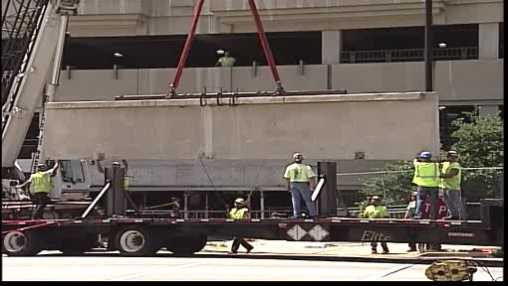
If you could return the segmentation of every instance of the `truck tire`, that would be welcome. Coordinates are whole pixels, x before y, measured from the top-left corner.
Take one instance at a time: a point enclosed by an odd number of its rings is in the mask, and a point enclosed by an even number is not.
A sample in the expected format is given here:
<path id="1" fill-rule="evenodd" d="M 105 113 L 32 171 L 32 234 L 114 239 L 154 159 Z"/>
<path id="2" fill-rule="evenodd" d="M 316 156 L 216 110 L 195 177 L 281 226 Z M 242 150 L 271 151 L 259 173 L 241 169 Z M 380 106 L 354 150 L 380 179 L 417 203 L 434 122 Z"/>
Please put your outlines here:
<path id="1" fill-rule="evenodd" d="M 11 231 L 6 234 L 3 238 L 2 244 L 4 252 L 9 256 L 33 256 L 42 251 L 37 242 L 35 233 L 29 232 Z"/>
<path id="2" fill-rule="evenodd" d="M 171 238 L 169 240 L 166 247 L 167 249 L 177 255 L 188 256 L 200 251 L 206 246 L 207 238 L 206 234 L 201 234 L 183 235 L 178 235 Z"/>
<path id="3" fill-rule="evenodd" d="M 153 232 L 145 228 L 137 226 L 129 226 L 121 229 L 116 233 L 115 240 L 115 244 L 116 248 L 120 251 L 121 255 L 128 256 L 149 256 L 155 254 L 160 248 L 160 244 L 157 243 L 157 239 Z"/>

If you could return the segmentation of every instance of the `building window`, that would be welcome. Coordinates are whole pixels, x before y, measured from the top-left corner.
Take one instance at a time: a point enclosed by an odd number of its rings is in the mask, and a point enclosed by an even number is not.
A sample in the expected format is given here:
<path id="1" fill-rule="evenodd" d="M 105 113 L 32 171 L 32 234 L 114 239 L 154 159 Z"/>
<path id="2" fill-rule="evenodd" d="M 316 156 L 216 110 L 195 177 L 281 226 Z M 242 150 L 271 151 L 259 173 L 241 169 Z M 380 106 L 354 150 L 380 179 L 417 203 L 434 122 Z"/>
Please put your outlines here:
<path id="1" fill-rule="evenodd" d="M 419 27 L 406 27 L 352 30 L 344 30 L 342 33 L 341 63 L 390 62 L 423 61 L 424 57 L 424 26 Z M 466 25 L 439 25 L 433 26 L 433 52 L 434 60 L 453 60 L 474 59 L 478 58 L 478 24 L 468 24 Z"/>
<path id="2" fill-rule="evenodd" d="M 115 64 L 121 68 L 176 68 L 186 37 L 185 35 L 172 35 L 169 36 L 104 37 L 71 38 L 65 46 L 62 69 L 68 65 L 75 69 L 111 69 Z M 265 57 L 256 33 L 245 33 L 243 34 L 199 34 L 194 40 L 185 67 L 214 67 L 219 57 L 217 53 L 219 49 L 228 51 L 236 60 L 235 66 L 251 66 L 254 60 L 259 65 L 267 65 Z M 321 64 L 321 32 L 279 32 L 266 34 L 277 65 L 297 65 L 301 59 L 306 64 Z"/>

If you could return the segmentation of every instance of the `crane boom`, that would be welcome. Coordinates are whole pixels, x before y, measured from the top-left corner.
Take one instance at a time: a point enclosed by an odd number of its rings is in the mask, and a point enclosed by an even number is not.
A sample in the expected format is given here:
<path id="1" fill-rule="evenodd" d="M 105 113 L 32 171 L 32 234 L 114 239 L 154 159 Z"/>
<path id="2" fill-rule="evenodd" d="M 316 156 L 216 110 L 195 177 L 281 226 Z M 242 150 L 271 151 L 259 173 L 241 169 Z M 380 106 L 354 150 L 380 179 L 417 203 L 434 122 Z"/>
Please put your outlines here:
<path id="1" fill-rule="evenodd" d="M 24 59 L 22 64 L 13 72 L 16 74 L 10 87 L 8 95 L 2 107 L 2 170 L 13 167 L 18 156 L 35 111 L 42 101 L 44 89 L 48 79 L 49 83 L 46 89 L 46 94 L 50 99 L 54 94 L 58 81 L 65 36 L 69 15 L 76 14 L 79 0 L 57 0 L 45 2 L 46 7 L 37 7 L 46 11 L 41 15 L 42 19 L 37 19 L 39 25 L 32 31 L 31 40 L 23 55 Z"/>

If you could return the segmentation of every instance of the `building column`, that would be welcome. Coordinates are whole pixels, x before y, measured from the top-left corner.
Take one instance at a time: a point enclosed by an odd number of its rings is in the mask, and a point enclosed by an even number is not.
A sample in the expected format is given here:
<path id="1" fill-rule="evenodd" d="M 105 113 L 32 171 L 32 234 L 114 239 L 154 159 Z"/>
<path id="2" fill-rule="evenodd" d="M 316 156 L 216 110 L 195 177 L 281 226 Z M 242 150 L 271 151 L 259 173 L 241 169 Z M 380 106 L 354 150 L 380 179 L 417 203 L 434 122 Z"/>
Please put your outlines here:
<path id="1" fill-rule="evenodd" d="M 479 116 L 484 116 L 493 115 L 497 114 L 499 110 L 499 106 L 497 105 L 482 105 L 478 106 L 478 112 Z"/>
<path id="2" fill-rule="evenodd" d="M 336 64 L 340 62 L 340 58 L 341 36 L 341 30 L 335 30 L 333 31 L 322 31 L 322 64 Z"/>
<path id="3" fill-rule="evenodd" d="M 480 23 L 479 26 L 479 59 L 497 59 L 499 52 L 499 23 Z"/>

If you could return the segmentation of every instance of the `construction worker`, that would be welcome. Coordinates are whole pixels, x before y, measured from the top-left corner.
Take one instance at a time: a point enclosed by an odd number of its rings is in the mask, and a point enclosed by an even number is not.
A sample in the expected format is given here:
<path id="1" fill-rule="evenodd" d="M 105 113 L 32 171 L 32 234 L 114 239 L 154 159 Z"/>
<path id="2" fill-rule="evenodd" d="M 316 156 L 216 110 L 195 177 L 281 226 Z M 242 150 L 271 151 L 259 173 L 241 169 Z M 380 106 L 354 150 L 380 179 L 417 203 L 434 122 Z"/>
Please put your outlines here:
<path id="1" fill-rule="evenodd" d="M 436 219 L 438 210 L 437 208 L 438 194 L 440 181 L 439 172 L 439 164 L 431 161 L 432 156 L 431 152 L 423 151 L 419 155 L 413 162 L 415 171 L 412 183 L 413 182 L 417 187 L 417 192 L 415 218 L 419 219 L 422 215 L 422 202 L 426 199 L 427 195 L 430 199 L 431 208 L 430 211 L 430 219 Z"/>
<path id="2" fill-rule="evenodd" d="M 218 59 L 217 63 L 216 61 L 216 66 L 229 67 L 233 67 L 236 61 L 237 60 L 233 57 L 229 56 L 229 52 L 228 51 L 224 51 L 220 50 L 218 52 L 219 54 L 224 53 L 224 55 Z"/>
<path id="3" fill-rule="evenodd" d="M 358 217 L 362 218 L 365 210 L 367 206 L 371 205 L 372 204 L 371 201 L 372 196 L 367 196 L 365 200 L 360 203 L 359 206 Z"/>
<path id="4" fill-rule="evenodd" d="M 461 167 L 458 162 L 458 155 L 456 151 L 447 151 L 447 161 L 442 163 L 441 176 L 440 187 L 443 192 L 444 197 L 447 208 L 448 208 L 449 216 L 445 217 L 445 219 L 464 219 L 462 210 L 461 189 Z"/>
<path id="5" fill-rule="evenodd" d="M 50 170 L 46 164 L 38 164 L 36 173 L 32 174 L 30 178 L 22 184 L 18 185 L 19 189 L 23 187 L 29 183 L 32 183 L 33 196 L 32 197 L 32 202 L 36 205 L 32 213 L 31 218 L 34 219 L 39 219 L 43 218 L 44 209 L 47 204 L 51 202 L 49 195 L 53 188 L 53 183 L 52 179 L 56 174 L 59 165 L 57 161 L 53 167 Z"/>
<path id="6" fill-rule="evenodd" d="M 383 218 L 388 217 L 388 212 L 386 207 L 382 205 L 381 200 L 379 196 L 373 196 L 371 199 L 371 205 L 367 206 L 364 211 L 363 216 L 363 217 L 368 218 Z M 377 245 L 378 245 L 377 241 L 372 241 L 371 244 L 371 248 L 372 254 L 377 254 Z M 386 241 L 381 241 L 381 245 L 383 250 L 383 254 L 388 254 L 389 250 Z"/>
<path id="7" fill-rule="evenodd" d="M 311 167 L 302 163 L 304 158 L 301 153 L 297 152 L 293 154 L 293 163 L 286 167 L 285 172 L 283 177 L 287 180 L 288 191 L 290 192 L 292 197 L 293 213 L 294 218 L 300 217 L 302 210 L 302 200 L 305 205 L 311 218 L 317 217 L 316 207 L 311 198 L 311 194 L 316 184 L 316 176 Z"/>
<path id="8" fill-rule="evenodd" d="M 229 211 L 228 216 L 229 218 L 237 220 L 247 219 L 250 217 L 248 208 L 246 206 L 246 201 L 242 198 L 237 198 L 234 202 L 234 207 Z M 231 249 L 231 253 L 236 254 L 240 245 L 247 249 L 247 253 L 250 253 L 254 247 L 250 244 L 242 237 L 237 236 L 233 238 L 233 243 Z"/>

